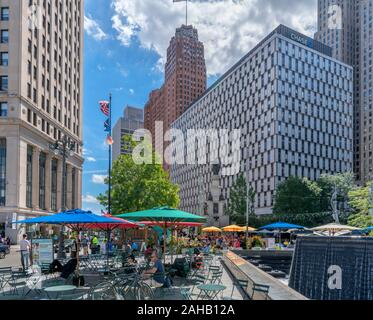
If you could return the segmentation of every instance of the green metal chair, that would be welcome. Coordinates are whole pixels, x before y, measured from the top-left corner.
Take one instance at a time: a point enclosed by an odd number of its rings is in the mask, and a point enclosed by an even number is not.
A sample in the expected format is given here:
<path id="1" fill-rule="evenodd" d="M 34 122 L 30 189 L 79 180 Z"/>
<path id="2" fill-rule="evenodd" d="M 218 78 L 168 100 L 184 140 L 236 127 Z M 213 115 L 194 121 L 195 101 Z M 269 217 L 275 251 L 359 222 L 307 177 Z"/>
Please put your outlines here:
<path id="1" fill-rule="evenodd" d="M 234 279 L 233 282 L 231 294 L 228 298 L 228 296 L 223 296 L 222 300 L 236 300 L 232 298 L 234 297 L 233 296 L 235 288 L 237 288 L 237 290 L 242 290 L 247 298 L 249 297 L 247 293 L 247 289 L 249 282 L 248 280 Z"/>
<path id="2" fill-rule="evenodd" d="M 270 286 L 261 284 L 254 283 L 252 293 L 250 297 L 250 300 L 269 300 L 269 294 Z"/>

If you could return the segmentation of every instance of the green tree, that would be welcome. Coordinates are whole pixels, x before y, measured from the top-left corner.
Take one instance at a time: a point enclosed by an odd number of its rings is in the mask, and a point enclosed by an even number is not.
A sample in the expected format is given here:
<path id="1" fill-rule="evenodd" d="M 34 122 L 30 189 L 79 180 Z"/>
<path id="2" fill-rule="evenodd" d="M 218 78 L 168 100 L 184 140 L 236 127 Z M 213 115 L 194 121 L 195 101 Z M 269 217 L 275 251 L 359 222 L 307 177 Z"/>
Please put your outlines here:
<path id="1" fill-rule="evenodd" d="M 274 214 L 278 215 L 295 214 L 314 213 L 320 211 L 320 199 L 321 189 L 316 183 L 311 181 L 306 178 L 301 178 L 292 176 L 278 185 L 275 196 L 275 202 L 273 210 Z"/>
<path id="2" fill-rule="evenodd" d="M 354 210 L 354 214 L 351 215 L 348 220 L 349 225 L 361 228 L 365 228 L 373 225 L 373 218 L 369 214 L 369 209 L 372 205 L 372 204 L 369 198 L 369 193 L 370 183 L 364 187 L 358 187 L 352 190 L 348 193 L 349 199 L 349 203 Z"/>
<path id="3" fill-rule="evenodd" d="M 245 224 L 246 222 L 247 195 L 247 188 L 249 188 L 248 192 L 249 202 L 252 205 L 249 205 L 249 214 L 254 215 L 253 205 L 254 203 L 256 194 L 252 187 L 247 185 L 244 175 L 240 174 L 235 182 L 230 189 L 230 194 L 228 202 L 228 206 L 226 212 L 230 216 L 231 220 L 239 224 Z"/>
<path id="4" fill-rule="evenodd" d="M 153 164 L 139 164 L 134 161 L 132 155 L 122 155 L 114 162 L 112 170 L 112 182 L 111 199 L 112 213 L 118 214 L 150 209 L 156 207 L 163 206 L 178 207 L 180 202 L 179 195 L 179 187 L 170 182 L 168 173 L 164 170 L 161 164 L 154 164 L 157 157 L 155 153 L 151 151 L 151 146 L 148 142 L 143 142 L 145 146 L 142 154 L 150 154 Z M 100 194 L 97 198 L 102 206 L 108 207 L 108 191 L 104 194 Z M 140 143 L 131 142 L 134 150 Z M 125 142 L 128 143 L 128 137 L 124 137 Z M 104 182 L 108 185 L 108 178 Z"/>

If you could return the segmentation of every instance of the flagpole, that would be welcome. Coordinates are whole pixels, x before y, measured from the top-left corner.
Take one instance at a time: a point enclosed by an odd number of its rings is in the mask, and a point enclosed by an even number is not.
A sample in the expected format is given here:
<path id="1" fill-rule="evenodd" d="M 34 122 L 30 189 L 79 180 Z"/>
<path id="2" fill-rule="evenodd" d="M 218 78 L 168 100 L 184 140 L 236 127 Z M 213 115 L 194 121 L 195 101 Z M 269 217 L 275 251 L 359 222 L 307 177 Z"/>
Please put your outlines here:
<path id="1" fill-rule="evenodd" d="M 186 27 L 188 24 L 188 0 L 186 0 Z"/>
<path id="2" fill-rule="evenodd" d="M 112 146 L 110 142 L 109 144 L 109 170 L 108 175 L 109 173 L 108 198 L 108 212 L 110 216 L 111 214 L 111 174 L 112 166 L 111 162 L 112 158 Z M 110 92 L 109 99 L 109 121 L 110 127 L 109 125 L 110 131 L 109 133 L 111 138 L 112 136 L 112 125 L 111 127 L 112 119 L 112 95 Z"/>

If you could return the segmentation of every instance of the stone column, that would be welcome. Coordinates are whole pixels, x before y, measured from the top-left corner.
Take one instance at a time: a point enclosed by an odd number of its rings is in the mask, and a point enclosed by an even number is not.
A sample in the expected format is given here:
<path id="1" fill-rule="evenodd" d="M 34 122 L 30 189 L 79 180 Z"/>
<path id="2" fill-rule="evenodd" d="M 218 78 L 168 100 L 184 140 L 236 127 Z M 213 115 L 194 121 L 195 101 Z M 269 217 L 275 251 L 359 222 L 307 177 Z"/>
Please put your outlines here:
<path id="1" fill-rule="evenodd" d="M 32 169 L 32 204 L 33 210 L 39 210 L 39 162 L 40 154 L 41 150 L 39 148 L 35 147 L 33 148 Z"/>
<path id="2" fill-rule="evenodd" d="M 62 175 L 63 171 L 62 164 L 62 160 L 60 159 L 58 159 L 57 172 L 57 206 L 58 212 L 61 212 L 62 204 Z"/>
<path id="3" fill-rule="evenodd" d="M 52 158 L 51 154 L 47 154 L 46 157 L 46 165 L 45 172 L 46 170 L 45 185 L 45 189 L 46 187 L 45 194 L 45 202 L 46 210 L 49 212 L 51 212 L 51 164 Z"/>
<path id="4" fill-rule="evenodd" d="M 72 207 L 72 166 L 68 164 L 67 165 L 67 190 L 66 203 L 67 209 L 75 209 L 73 208 Z"/>
<path id="5" fill-rule="evenodd" d="M 76 182 L 75 189 L 76 197 L 75 195 L 76 207 L 78 208 L 82 208 L 82 169 L 80 168 L 76 168 Z"/>
<path id="6" fill-rule="evenodd" d="M 19 142 L 17 137 L 7 137 L 6 140 L 6 198 L 5 203 L 6 201 L 6 206 L 11 207 L 18 207 L 19 182 L 19 162 L 18 162 L 20 150 Z"/>

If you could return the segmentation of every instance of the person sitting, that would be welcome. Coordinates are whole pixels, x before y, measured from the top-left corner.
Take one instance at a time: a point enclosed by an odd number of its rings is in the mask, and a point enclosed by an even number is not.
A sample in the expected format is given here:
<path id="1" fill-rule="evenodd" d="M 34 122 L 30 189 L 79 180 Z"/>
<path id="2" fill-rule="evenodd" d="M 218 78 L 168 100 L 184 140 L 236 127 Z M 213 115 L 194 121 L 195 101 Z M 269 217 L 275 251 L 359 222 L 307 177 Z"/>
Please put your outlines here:
<path id="1" fill-rule="evenodd" d="M 60 272 L 62 272 L 61 273 L 60 277 L 64 279 L 68 279 L 71 274 L 76 270 L 77 265 L 77 261 L 76 254 L 72 252 L 71 257 L 71 258 L 68 262 L 68 263 L 63 266 L 58 260 L 54 260 L 51 265 L 49 269 L 51 273 Z"/>
<path id="2" fill-rule="evenodd" d="M 152 268 L 147 270 L 143 272 L 144 279 L 148 279 L 152 278 L 156 283 L 156 287 L 164 287 L 166 288 L 171 286 L 171 282 L 169 278 L 165 276 L 165 270 L 164 266 L 162 262 L 158 257 L 158 254 L 156 250 L 154 250 L 151 255 L 151 261 L 154 265 Z"/>
<path id="3" fill-rule="evenodd" d="M 144 255 L 146 261 L 150 261 L 152 253 L 154 250 L 155 249 L 151 246 L 147 246 L 149 247 L 145 250 Z"/>
<path id="4" fill-rule="evenodd" d="M 126 275 L 127 274 L 135 273 L 136 272 L 137 262 L 134 255 L 132 253 L 127 259 L 124 265 Z"/>
<path id="5" fill-rule="evenodd" d="M 204 255 L 208 255 L 210 254 L 211 246 L 209 242 L 203 249 L 203 251 L 202 251 Z"/>

